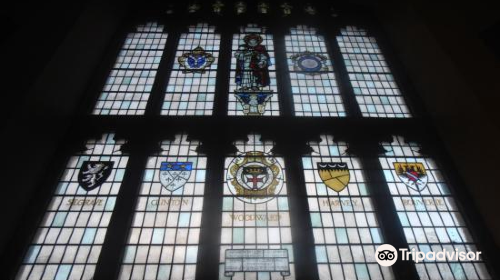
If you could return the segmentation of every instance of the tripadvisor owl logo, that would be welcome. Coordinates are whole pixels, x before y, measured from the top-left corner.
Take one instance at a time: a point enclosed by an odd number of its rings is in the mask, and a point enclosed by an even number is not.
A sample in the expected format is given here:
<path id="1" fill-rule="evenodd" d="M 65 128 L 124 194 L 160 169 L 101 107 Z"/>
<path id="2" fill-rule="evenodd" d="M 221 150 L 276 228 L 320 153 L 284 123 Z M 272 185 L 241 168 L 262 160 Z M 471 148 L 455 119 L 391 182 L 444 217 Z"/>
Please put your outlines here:
<path id="1" fill-rule="evenodd" d="M 375 258 L 376 260 L 379 265 L 387 267 L 388 266 L 392 266 L 397 260 L 398 259 L 397 254 L 397 250 L 392 245 L 386 244 L 382 244 L 384 245 L 379 246 L 376 251 L 375 254 Z"/>
<path id="2" fill-rule="evenodd" d="M 384 244 L 379 246 L 375 252 L 375 258 L 378 264 L 385 267 L 393 265 L 398 259 L 398 250 L 402 261 L 413 261 L 417 263 L 424 261 L 450 261 L 454 262 L 463 261 L 477 261 L 481 260 L 481 251 L 460 251 L 456 249 L 452 251 L 444 249 L 436 252 L 432 251 L 420 251 L 415 248 L 408 249 L 406 248 L 399 248 L 399 250 L 389 244 Z"/>

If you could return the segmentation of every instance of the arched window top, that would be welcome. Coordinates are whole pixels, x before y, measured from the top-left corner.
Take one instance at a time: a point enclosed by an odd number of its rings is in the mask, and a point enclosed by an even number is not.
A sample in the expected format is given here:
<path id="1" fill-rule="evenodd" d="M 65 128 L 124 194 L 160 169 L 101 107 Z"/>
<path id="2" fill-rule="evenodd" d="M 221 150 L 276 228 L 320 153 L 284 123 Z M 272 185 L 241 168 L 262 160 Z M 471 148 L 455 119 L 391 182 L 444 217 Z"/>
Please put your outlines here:
<path id="1" fill-rule="evenodd" d="M 384 155 L 386 156 L 390 156 L 413 157 L 418 157 L 422 156 L 419 151 L 420 151 L 420 145 L 415 142 L 406 142 L 403 136 L 395 135 L 394 134 L 392 142 L 382 142 L 381 145 L 386 151 Z"/>
<path id="2" fill-rule="evenodd" d="M 160 155 L 167 155 L 176 154 L 186 156 L 197 156 L 198 154 L 197 149 L 201 142 L 197 140 L 191 140 L 193 139 L 188 140 L 188 136 L 187 133 L 175 134 L 175 140 L 166 140 L 161 142 L 161 150 Z"/>
<path id="3" fill-rule="evenodd" d="M 270 140 L 261 141 L 261 135 L 259 134 L 249 134 L 246 140 L 238 140 L 234 142 L 234 145 L 238 151 L 238 153 L 243 153 L 251 151 L 258 151 L 266 153 L 272 153 L 272 149 L 274 148 L 274 142 Z"/>
<path id="4" fill-rule="evenodd" d="M 188 26 L 188 29 L 190 33 L 215 33 L 215 26 L 210 25 L 207 23 L 196 23 L 198 24 Z"/>
<path id="5" fill-rule="evenodd" d="M 346 156 L 348 155 L 347 151 L 348 147 L 346 142 L 340 141 L 335 141 L 333 136 L 328 134 L 323 134 L 319 136 L 321 140 L 318 142 L 312 141 L 308 142 L 308 144 L 312 150 L 311 156 Z"/>
<path id="6" fill-rule="evenodd" d="M 107 155 L 121 155 L 122 153 L 121 148 L 127 141 L 122 139 L 115 140 L 115 133 L 104 133 L 101 138 L 97 139 L 91 139 L 86 142 L 86 149 L 82 154 L 93 155 L 100 155 L 98 154 Z"/>

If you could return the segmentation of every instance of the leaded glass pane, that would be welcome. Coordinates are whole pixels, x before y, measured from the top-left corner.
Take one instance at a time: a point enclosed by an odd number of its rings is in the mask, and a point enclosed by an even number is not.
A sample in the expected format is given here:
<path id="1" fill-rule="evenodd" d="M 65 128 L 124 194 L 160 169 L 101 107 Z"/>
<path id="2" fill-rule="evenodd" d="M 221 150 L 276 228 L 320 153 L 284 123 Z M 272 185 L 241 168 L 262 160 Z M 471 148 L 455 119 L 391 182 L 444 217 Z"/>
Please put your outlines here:
<path id="1" fill-rule="evenodd" d="M 171 279 L 194 279 L 195 275 L 199 240 L 205 183 L 206 165 L 206 158 L 197 154 L 198 141 L 188 140 L 186 134 L 179 134 L 174 141 L 162 141 L 161 146 L 162 151 L 157 155 L 149 157 L 143 179 L 126 247 L 125 247 L 119 279 L 123 280 L 156 279 L 166 280 Z"/>
<path id="2" fill-rule="evenodd" d="M 273 37 L 271 34 L 267 33 L 265 27 L 259 27 L 254 24 L 249 24 L 248 26 L 240 28 L 240 33 L 233 35 L 230 81 L 228 104 L 228 115 L 245 116 L 279 116 L 279 111 L 278 92 L 277 92 Z"/>
<path id="3" fill-rule="evenodd" d="M 294 106 L 294 111 L 296 116 L 306 116 L 333 117 L 345 116 L 345 111 L 336 81 L 331 59 L 328 55 L 324 37 L 318 34 L 315 28 L 300 25 L 295 28 L 290 28 L 290 35 L 285 36 L 286 53 L 288 58 L 288 68 L 290 76 Z"/>
<path id="4" fill-rule="evenodd" d="M 370 185 L 365 179 L 360 160 L 348 154 L 346 142 L 334 142 L 332 135 L 321 135 L 321 142 L 310 142 L 309 145 L 313 151 L 310 156 L 306 156 L 302 158 L 308 200 L 315 244 L 316 257 L 320 279 L 395 279 L 391 268 L 380 266 L 375 259 L 375 252 L 378 246 L 385 242 L 380 230 L 370 192 Z"/>
<path id="5" fill-rule="evenodd" d="M 120 188 L 129 156 L 122 155 L 120 148 L 124 141 L 113 141 L 114 134 L 104 134 L 101 139 L 87 141 L 87 150 L 71 157 L 60 179 L 54 195 L 19 270 L 16 279 L 45 280 L 73 279 L 86 280 L 92 279 L 110 219 L 115 205 L 116 197 Z"/>
<path id="6" fill-rule="evenodd" d="M 166 90 L 161 113 L 163 115 L 211 115 L 213 108 L 219 51 L 220 41 L 220 35 L 214 32 L 216 28 L 205 23 L 200 23 L 189 27 L 189 32 L 181 34 L 177 48 L 176 57 Z"/>
<path id="7" fill-rule="evenodd" d="M 454 196 L 450 193 L 449 186 L 435 161 L 431 158 L 422 156 L 419 152 L 419 146 L 414 143 L 406 143 L 402 137 L 394 137 L 392 143 L 382 143 L 386 153 L 379 158 L 391 194 L 401 223 L 404 229 L 405 236 L 411 248 L 424 252 L 440 252 L 444 250 L 451 253 L 460 252 L 478 251 L 475 243 L 456 204 Z M 482 259 L 477 261 L 458 261 L 454 260 L 440 261 L 426 259 L 423 261 L 415 264 L 419 275 L 423 279 L 491 279 Z"/>
<path id="8" fill-rule="evenodd" d="M 164 49 L 168 35 L 163 32 L 163 26 L 153 22 L 137 26 L 136 32 L 128 34 L 128 35 L 95 106 L 92 114 L 97 115 L 144 115 L 147 104 Z"/>
<path id="9" fill-rule="evenodd" d="M 269 141 L 260 142 L 260 135 L 249 135 L 249 141 L 238 141 L 234 143 L 239 152 L 225 159 L 225 174 L 226 180 L 223 191 L 222 228 L 220 258 L 219 279 L 295 279 L 293 252 L 287 191 L 284 161 L 282 157 L 277 156 L 272 153 L 273 143 Z"/>
<path id="10" fill-rule="evenodd" d="M 398 86 L 374 37 L 368 36 L 365 30 L 352 26 L 348 26 L 345 28 L 341 29 L 341 34 L 337 36 L 337 41 L 341 51 L 358 104 L 362 114 L 365 117 L 398 118 L 406 118 L 411 117 L 410 112 L 400 91 Z"/>

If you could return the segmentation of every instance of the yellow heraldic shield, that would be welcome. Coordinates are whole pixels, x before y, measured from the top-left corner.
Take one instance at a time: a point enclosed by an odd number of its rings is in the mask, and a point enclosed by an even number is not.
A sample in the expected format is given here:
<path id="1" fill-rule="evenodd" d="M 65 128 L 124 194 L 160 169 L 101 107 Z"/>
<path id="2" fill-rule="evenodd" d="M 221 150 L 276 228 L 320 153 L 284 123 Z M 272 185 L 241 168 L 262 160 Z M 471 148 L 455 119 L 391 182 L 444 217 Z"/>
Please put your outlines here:
<path id="1" fill-rule="evenodd" d="M 331 189 L 337 192 L 342 191 L 348 184 L 350 180 L 350 172 L 347 163 L 337 162 L 324 163 L 324 162 L 317 163 L 318 171 L 320 177 L 325 184 Z"/>

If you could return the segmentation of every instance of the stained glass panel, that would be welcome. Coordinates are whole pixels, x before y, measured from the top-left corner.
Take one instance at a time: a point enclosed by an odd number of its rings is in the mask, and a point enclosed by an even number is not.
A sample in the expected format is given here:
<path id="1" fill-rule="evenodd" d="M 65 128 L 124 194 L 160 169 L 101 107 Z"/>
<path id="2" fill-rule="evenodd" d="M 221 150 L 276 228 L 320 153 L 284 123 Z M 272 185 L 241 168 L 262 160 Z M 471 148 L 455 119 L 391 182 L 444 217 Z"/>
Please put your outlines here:
<path id="1" fill-rule="evenodd" d="M 423 252 L 440 252 L 444 250 L 455 253 L 455 249 L 460 252 L 478 251 L 475 243 L 456 204 L 456 200 L 449 190 L 449 185 L 435 161 L 431 158 L 423 156 L 419 153 L 420 147 L 415 143 L 406 143 L 402 137 L 394 137 L 393 143 L 382 143 L 386 153 L 380 159 L 384 172 L 400 221 L 403 226 L 405 235 L 410 247 Z M 416 264 L 417 271 L 421 279 L 491 279 L 483 261 L 456 261 L 452 260 L 440 261 L 426 259 Z"/>
<path id="2" fill-rule="evenodd" d="M 375 259 L 375 252 L 378 246 L 385 242 L 381 233 L 370 193 L 370 185 L 365 179 L 360 160 L 348 154 L 346 142 L 334 142 L 332 135 L 321 135 L 322 142 L 310 142 L 309 144 L 313 151 L 311 155 L 302 157 L 307 193 L 315 243 L 316 256 L 320 279 L 395 279 L 390 267 L 380 266 Z"/>
<path id="3" fill-rule="evenodd" d="M 45 280 L 73 279 L 86 280 L 92 279 L 110 219 L 115 205 L 115 201 L 122 182 L 129 156 L 122 155 L 120 148 L 124 141 L 113 141 L 114 134 L 105 134 L 101 139 L 87 141 L 87 150 L 71 157 L 63 174 L 60 179 L 54 195 L 19 270 L 16 279 Z"/>
<path id="4" fill-rule="evenodd" d="M 266 27 L 259 27 L 254 24 L 250 24 L 240 29 L 240 33 L 234 35 L 233 38 L 229 94 L 228 103 L 228 115 L 245 116 L 279 116 L 279 106 L 276 79 L 276 72 L 274 54 L 273 36 L 266 32 Z"/>
<path id="5" fill-rule="evenodd" d="M 168 35 L 163 32 L 163 26 L 153 22 L 138 26 L 136 31 L 128 35 L 95 106 L 92 114 L 97 115 L 144 115 L 147 104 L 164 49 Z"/>
<path id="6" fill-rule="evenodd" d="M 177 48 L 176 57 L 166 90 L 161 115 L 212 115 L 214 98 L 220 41 L 220 35 L 215 32 L 215 27 L 205 23 L 201 23 L 189 27 L 189 32 L 181 34 Z"/>
<path id="7" fill-rule="evenodd" d="M 291 233 L 289 207 L 288 203 L 284 161 L 282 157 L 277 156 L 272 153 L 273 143 L 269 141 L 260 142 L 260 135 L 249 135 L 249 141 L 238 141 L 234 143 L 238 150 L 237 154 L 225 159 L 225 172 L 226 180 L 223 191 L 222 229 L 220 258 L 219 279 L 295 279 L 293 251 Z"/>
<path id="8" fill-rule="evenodd" d="M 174 141 L 162 141 L 161 146 L 162 152 L 155 156 L 149 157 L 144 175 L 134 216 L 123 258 L 119 279 L 123 280 L 156 279 L 160 280 L 177 279 L 194 279 L 196 267 L 205 183 L 206 165 L 206 158 L 197 154 L 198 141 L 188 140 L 186 134 L 179 134 Z"/>
<path id="9" fill-rule="evenodd" d="M 288 68 L 290 76 L 294 106 L 294 111 L 296 116 L 315 116 L 334 117 L 345 116 L 345 111 L 334 74 L 331 60 L 327 52 L 324 36 L 318 34 L 315 28 L 300 25 L 295 28 L 290 28 L 290 35 L 285 36 L 286 53 L 288 58 Z"/>
<path id="10" fill-rule="evenodd" d="M 365 30 L 352 26 L 348 26 L 345 28 L 341 29 L 341 34 L 337 36 L 337 41 L 341 51 L 358 104 L 362 114 L 365 117 L 398 118 L 406 118 L 411 117 L 410 112 L 381 51 L 374 37 L 369 36 Z"/>

